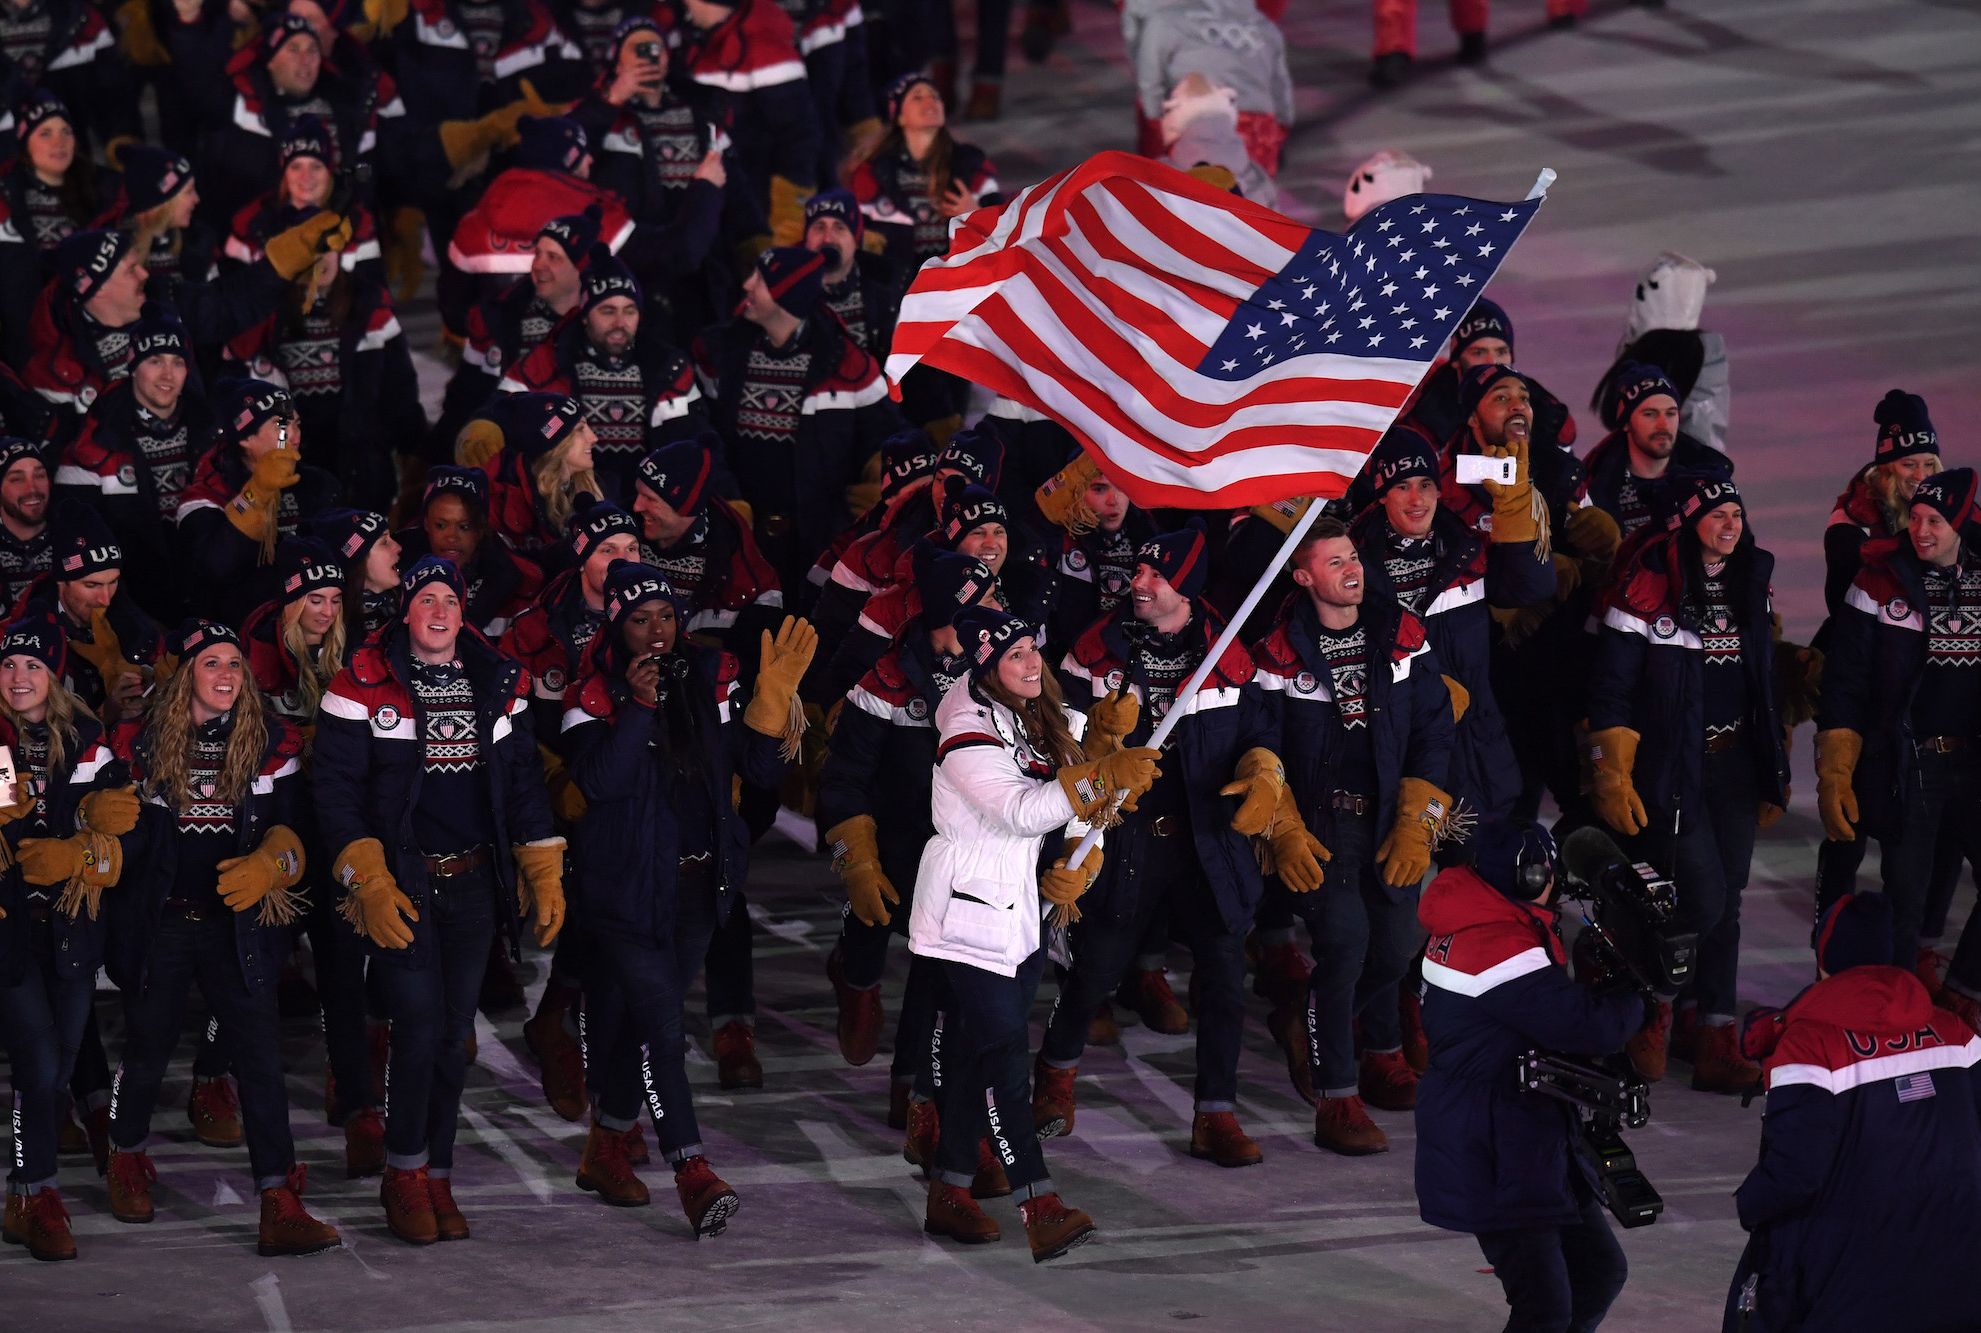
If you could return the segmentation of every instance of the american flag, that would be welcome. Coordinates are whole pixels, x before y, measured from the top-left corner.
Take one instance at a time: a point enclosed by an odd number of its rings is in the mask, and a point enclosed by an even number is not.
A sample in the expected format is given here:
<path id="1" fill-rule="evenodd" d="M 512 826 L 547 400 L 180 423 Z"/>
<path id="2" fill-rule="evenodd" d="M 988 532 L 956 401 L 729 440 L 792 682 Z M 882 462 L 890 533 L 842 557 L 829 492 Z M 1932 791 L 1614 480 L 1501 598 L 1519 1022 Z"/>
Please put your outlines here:
<path id="1" fill-rule="evenodd" d="M 1930 1072 L 1920 1072 L 1899 1077 L 1895 1081 L 1899 1103 L 1908 1103 L 1936 1096 L 1935 1086 Z"/>
<path id="2" fill-rule="evenodd" d="M 1538 209 L 1540 199 L 1500 204 L 1447 195 L 1414 195 L 1380 205 L 1342 234 L 1312 229 L 1146 158 L 1110 151 L 958 221 L 948 254 L 923 266 L 904 300 L 886 370 L 895 382 L 918 361 L 953 372 L 1062 422 L 1132 499 L 1145 506 L 1251 506 L 1297 495 L 1340 496 Z"/>

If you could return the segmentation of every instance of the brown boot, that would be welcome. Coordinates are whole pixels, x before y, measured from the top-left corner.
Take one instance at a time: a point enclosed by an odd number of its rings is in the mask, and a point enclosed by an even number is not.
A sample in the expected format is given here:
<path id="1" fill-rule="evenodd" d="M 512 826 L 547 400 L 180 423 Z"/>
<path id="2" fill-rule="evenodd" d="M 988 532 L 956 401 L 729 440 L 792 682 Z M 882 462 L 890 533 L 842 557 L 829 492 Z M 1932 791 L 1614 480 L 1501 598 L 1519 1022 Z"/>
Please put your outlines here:
<path id="1" fill-rule="evenodd" d="M 349 1116 L 344 1126 L 347 1179 L 359 1179 L 378 1175 L 386 1168 L 385 1124 L 378 1109 L 367 1107 Z"/>
<path id="2" fill-rule="evenodd" d="M 890 1129 L 905 1130 L 907 1126 L 908 1110 L 912 1093 L 913 1079 L 896 1079 L 890 1081 L 889 1100 L 889 1107 L 886 1124 Z"/>
<path id="3" fill-rule="evenodd" d="M 996 1223 L 984 1213 L 968 1190 L 947 1184 L 932 1178 L 929 1183 L 924 1228 L 926 1234 L 952 1239 L 964 1244 L 980 1244 L 998 1241 L 1002 1235 Z"/>
<path id="4" fill-rule="evenodd" d="M 1075 1124 L 1077 1065 L 1059 1069 L 1046 1063 L 1042 1056 L 1035 1059 L 1032 1107 L 1032 1116 L 1037 1136 L 1041 1141 L 1052 1137 L 1070 1135 Z"/>
<path id="5" fill-rule="evenodd" d="M 0 1237 L 7 1244 L 22 1245 L 26 1243 L 27 1227 L 26 1205 L 28 1196 L 14 1193 L 10 1190 L 7 1194 L 4 1215 L 4 1225 L 0 1227 Z"/>
<path id="6" fill-rule="evenodd" d="M 980 1141 L 977 1169 L 970 1188 L 971 1195 L 976 1199 L 1007 1197 L 1013 1192 L 1004 1164 L 999 1158 L 993 1148 L 991 1139 L 987 1136 Z"/>
<path id="7" fill-rule="evenodd" d="M 675 1166 L 675 1184 L 686 1216 L 694 1230 L 697 1239 L 720 1234 L 740 1205 L 740 1199 L 714 1172 L 705 1157 L 698 1155 L 684 1160 Z"/>
<path id="8" fill-rule="evenodd" d="M 1304 1005 L 1286 1005 L 1274 1010 L 1268 1020 L 1268 1025 L 1287 1062 L 1289 1078 L 1297 1094 L 1310 1105 L 1319 1105 L 1313 1088 Z"/>
<path id="9" fill-rule="evenodd" d="M 840 953 L 835 949 L 828 958 L 827 975 L 834 989 L 837 1006 L 837 1038 L 842 1057 L 850 1066 L 859 1067 L 871 1061 L 877 1051 L 885 1016 L 878 985 L 868 988 L 857 988 L 844 982 Z"/>
<path id="10" fill-rule="evenodd" d="M 1317 1107 L 1314 1140 L 1317 1147 L 1350 1156 L 1371 1155 L 1388 1152 L 1389 1144 L 1385 1133 L 1371 1121 L 1360 1096 L 1320 1097 Z"/>
<path id="11" fill-rule="evenodd" d="M 720 1087 L 726 1090 L 762 1088 L 763 1072 L 755 1054 L 754 1031 L 750 1025 L 740 1020 L 733 1020 L 714 1033 L 712 1044 L 717 1062 Z"/>
<path id="12" fill-rule="evenodd" d="M 925 1173 L 932 1169 L 939 1140 L 939 1116 L 935 1102 L 910 1100 L 903 1146 L 903 1159 L 912 1165 L 922 1168 Z"/>
<path id="13" fill-rule="evenodd" d="M 1692 1087 L 1698 1091 L 1732 1094 L 1744 1093 L 1758 1086 L 1762 1077 L 1761 1068 L 1746 1061 L 1739 1050 L 1736 1028 L 1732 1023 L 1700 1027 L 1698 1035 L 1698 1048 L 1693 1070 Z"/>
<path id="14" fill-rule="evenodd" d="M 199 1142 L 210 1147 L 224 1148 L 239 1146 L 245 1138 L 240 1118 L 238 1097 L 231 1078 L 224 1076 L 212 1079 L 196 1079 L 188 1103 L 188 1117 Z"/>
<path id="15" fill-rule="evenodd" d="M 634 1167 L 642 1166 L 650 1163 L 650 1154 L 644 1137 L 642 1125 L 637 1121 L 623 1133 L 626 1150 L 626 1160 Z"/>
<path id="16" fill-rule="evenodd" d="M 1177 999 L 1163 969 L 1147 969 L 1134 972 L 1118 991 L 1116 998 L 1133 1007 L 1143 1023 L 1153 1031 L 1167 1035 L 1181 1035 L 1189 1030 L 1189 1017 Z"/>
<path id="17" fill-rule="evenodd" d="M 1120 1030 L 1112 1012 L 1111 1005 L 1104 1001 L 1090 1021 L 1086 1043 L 1090 1046 L 1111 1046 L 1118 1045 L 1120 1041 Z"/>
<path id="18" fill-rule="evenodd" d="M 1092 1238 L 1096 1230 L 1092 1218 L 1083 1211 L 1067 1207 L 1055 1192 L 1021 1202 L 1020 1208 L 1034 1262 L 1041 1263 L 1061 1255 Z"/>
<path id="19" fill-rule="evenodd" d="M 567 1121 L 575 1123 L 585 1118 L 588 1103 L 585 1091 L 583 1053 L 578 1040 L 565 1030 L 564 1016 L 568 1009 L 563 1006 L 552 1007 L 548 992 L 536 1015 L 522 1025 L 526 1046 L 539 1062 L 541 1087 L 546 1101 L 554 1112 Z"/>
<path id="20" fill-rule="evenodd" d="M 614 1207 L 642 1207 L 651 1203 L 648 1189 L 634 1171 L 626 1150 L 626 1138 L 624 1133 L 603 1128 L 595 1123 L 591 1128 L 584 1147 L 576 1183 L 581 1190 L 597 1193 L 604 1202 Z"/>
<path id="21" fill-rule="evenodd" d="M 78 1253 L 66 1210 L 58 1191 L 52 1187 L 44 1187 L 31 1196 L 25 1197 L 9 1194 L 6 1238 L 12 1242 L 25 1244 L 31 1256 L 40 1261 L 64 1261 L 77 1259 Z M 16 1198 L 22 1198 L 21 1217 L 17 1231 L 14 1216 Z"/>
<path id="22" fill-rule="evenodd" d="M 1429 1057 L 1427 1036 L 1423 1028 L 1421 999 L 1414 986 L 1406 985 L 1400 993 L 1399 1004 L 1399 1021 L 1402 1040 L 1402 1051 L 1406 1061 L 1415 1073 L 1422 1074 L 1428 1069 Z"/>
<path id="23" fill-rule="evenodd" d="M 1254 980 L 1254 993 L 1279 1007 L 1298 1006 L 1308 991 L 1311 968 L 1297 946 L 1289 940 L 1262 946 L 1259 951 Z"/>
<path id="24" fill-rule="evenodd" d="M 388 1227 L 393 1235 L 410 1244 L 423 1245 L 434 1243 L 438 1238 L 438 1227 L 432 1202 L 428 1169 L 424 1166 L 407 1170 L 387 1166 L 381 1186 L 381 1198 Z"/>
<path id="25" fill-rule="evenodd" d="M 337 1247 L 342 1241 L 335 1228 L 314 1218 L 304 1209 L 301 1198 L 306 1182 L 306 1167 L 294 1165 L 282 1185 L 262 1190 L 257 1253 L 263 1257 L 302 1256 Z"/>
<path id="26" fill-rule="evenodd" d="M 1221 1167 L 1234 1168 L 1258 1164 L 1263 1161 L 1263 1155 L 1257 1144 L 1245 1134 L 1232 1111 L 1198 1112 L 1193 1118 L 1190 1151 L 1191 1157 L 1210 1161 Z"/>
<path id="27" fill-rule="evenodd" d="M 150 1223 L 155 1215 L 150 1193 L 150 1186 L 157 1181 L 157 1173 L 147 1154 L 142 1151 L 127 1151 L 113 1147 L 110 1153 L 106 1175 L 108 1196 L 111 1213 L 118 1221 L 133 1224 Z"/>
<path id="28" fill-rule="evenodd" d="M 1397 1112 L 1411 1110 L 1415 1107 L 1418 1078 L 1399 1049 L 1387 1052 L 1364 1051 L 1360 1063 L 1358 1083 L 1362 1098 L 1368 1105 L 1387 1111 Z"/>
<path id="29" fill-rule="evenodd" d="M 469 1239 L 471 1234 L 468 1223 L 453 1199 L 450 1178 L 428 1174 L 428 1193 L 435 1221 L 436 1234 L 438 1241 L 457 1241 Z"/>
<path id="30" fill-rule="evenodd" d="M 1656 1082 L 1664 1077 L 1668 1066 L 1669 1042 L 1672 1019 L 1672 1005 L 1660 1000 L 1656 1014 L 1626 1041 L 1625 1052 L 1637 1074 L 1648 1082 Z"/>

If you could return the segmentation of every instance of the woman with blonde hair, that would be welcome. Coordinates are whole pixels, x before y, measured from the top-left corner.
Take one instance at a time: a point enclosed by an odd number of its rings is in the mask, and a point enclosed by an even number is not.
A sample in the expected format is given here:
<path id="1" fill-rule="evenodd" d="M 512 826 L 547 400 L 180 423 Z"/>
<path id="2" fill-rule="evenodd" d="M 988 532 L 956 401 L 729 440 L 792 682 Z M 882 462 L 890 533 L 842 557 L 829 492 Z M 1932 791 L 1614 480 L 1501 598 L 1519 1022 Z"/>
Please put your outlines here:
<path id="1" fill-rule="evenodd" d="M 572 513 L 604 495 L 593 470 L 592 451 L 595 437 L 576 401 L 562 395 L 532 392 L 499 395 L 484 411 L 485 423 L 472 423 L 464 432 L 475 434 L 477 424 L 491 425 L 501 438 L 501 447 L 481 465 L 490 477 L 490 529 L 551 573 L 568 555 L 564 528 Z"/>
<path id="2" fill-rule="evenodd" d="M 1086 719 L 1066 706 L 1037 646 L 1036 629 L 991 607 L 966 606 L 953 619 L 970 677 L 951 688 L 935 711 L 938 745 L 930 804 L 935 834 L 924 851 L 917 874 L 909 933 L 912 952 L 939 964 L 949 997 L 939 1023 L 941 1132 L 931 1169 L 924 1230 L 968 1244 L 998 1241 L 1000 1232 L 975 1199 L 1016 1193 L 1034 1262 L 1049 1260 L 1091 1237 L 1095 1225 L 1086 1213 L 1063 1205 L 1047 1173 L 1031 1116 L 1028 1019 L 1051 941 L 1100 867 L 1098 849 L 1075 871 L 1058 853 L 1048 868 L 1041 844 L 1054 831 L 1077 837 L 1095 820 L 1105 821 L 1119 797 L 1140 795 L 1158 775 L 1156 750 L 1137 747 L 1085 762 L 1077 741 Z"/>
<path id="3" fill-rule="evenodd" d="M 68 1084 L 93 1002 L 95 974 L 104 958 L 107 926 L 100 895 L 119 880 L 127 838 L 138 824 L 139 804 L 125 784 L 124 768 L 103 743 L 103 728 L 62 682 L 66 642 L 52 617 L 17 620 L 0 635 L 0 743 L 13 748 L 15 780 L 0 813 L 0 1035 L 11 1057 L 16 1162 L 8 1178 L 4 1236 L 44 1260 L 74 1259 L 78 1253 L 56 1183 L 58 1129 L 66 1119 Z"/>
<path id="4" fill-rule="evenodd" d="M 196 980 L 207 1005 L 225 1031 L 239 1090 L 251 1167 L 260 1200 L 259 1254 L 271 1256 L 314 1253 L 338 1245 L 338 1233 L 303 1209 L 306 1170 L 296 1161 L 279 1047 L 280 1028 L 274 985 L 288 945 L 285 927 L 298 916 L 304 850 L 291 825 L 299 800 L 301 735 L 267 704 L 248 670 L 239 638 L 230 627 L 195 619 L 182 624 L 169 641 L 179 666 L 158 692 L 146 721 L 121 727 L 115 741 L 151 814 L 156 839 L 135 890 L 142 918 L 132 924 L 142 950 L 126 992 L 127 1036 L 111 1127 L 108 1192 L 112 1215 L 126 1223 L 149 1223 L 154 1215 L 150 1184 L 158 1177 L 145 1149 L 157 1097 L 183 1021 L 187 992 Z"/>

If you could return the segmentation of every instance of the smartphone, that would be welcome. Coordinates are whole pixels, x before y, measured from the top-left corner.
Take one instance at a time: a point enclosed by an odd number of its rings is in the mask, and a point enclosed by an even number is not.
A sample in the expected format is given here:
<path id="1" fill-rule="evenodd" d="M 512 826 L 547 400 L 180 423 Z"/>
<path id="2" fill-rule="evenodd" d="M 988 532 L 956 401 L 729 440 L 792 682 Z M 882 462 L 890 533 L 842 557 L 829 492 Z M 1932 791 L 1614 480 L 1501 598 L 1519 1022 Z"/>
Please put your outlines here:
<path id="1" fill-rule="evenodd" d="M 1490 482 L 1505 485 L 1512 485 L 1517 480 L 1517 460 L 1511 457 L 1499 458 L 1475 454 L 1459 454 L 1455 460 L 1456 479 L 1459 484 L 1470 485 Z"/>
<path id="2" fill-rule="evenodd" d="M 662 47 L 659 41 L 644 41 L 634 45 L 634 53 L 639 59 L 652 63 L 658 63 L 661 57 Z"/>
<path id="3" fill-rule="evenodd" d="M 0 806 L 13 806 L 18 798 L 17 788 L 18 786 L 13 753 L 10 746 L 0 745 Z"/>

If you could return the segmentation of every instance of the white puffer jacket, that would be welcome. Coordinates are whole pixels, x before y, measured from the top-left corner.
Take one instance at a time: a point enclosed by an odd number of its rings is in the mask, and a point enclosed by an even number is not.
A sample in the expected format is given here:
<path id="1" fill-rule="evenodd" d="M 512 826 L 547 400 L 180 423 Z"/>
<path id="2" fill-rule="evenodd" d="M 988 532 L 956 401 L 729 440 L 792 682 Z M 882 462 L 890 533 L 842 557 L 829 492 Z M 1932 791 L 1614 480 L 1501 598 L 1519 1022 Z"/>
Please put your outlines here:
<path id="1" fill-rule="evenodd" d="M 961 962 L 1010 977 L 1040 945 L 1042 913 L 1037 881 L 1042 839 L 1062 829 L 1069 836 L 1083 836 L 1087 826 L 1073 818 L 1072 805 L 1056 779 L 1058 764 L 1031 751 L 1011 711 L 980 698 L 966 681 L 950 690 L 936 710 L 939 745 L 931 796 L 931 814 L 936 833 L 924 849 L 916 881 L 909 933 L 912 952 L 926 957 Z M 1067 719 L 1076 739 L 1084 731 L 1085 717 L 1068 708 Z"/>

